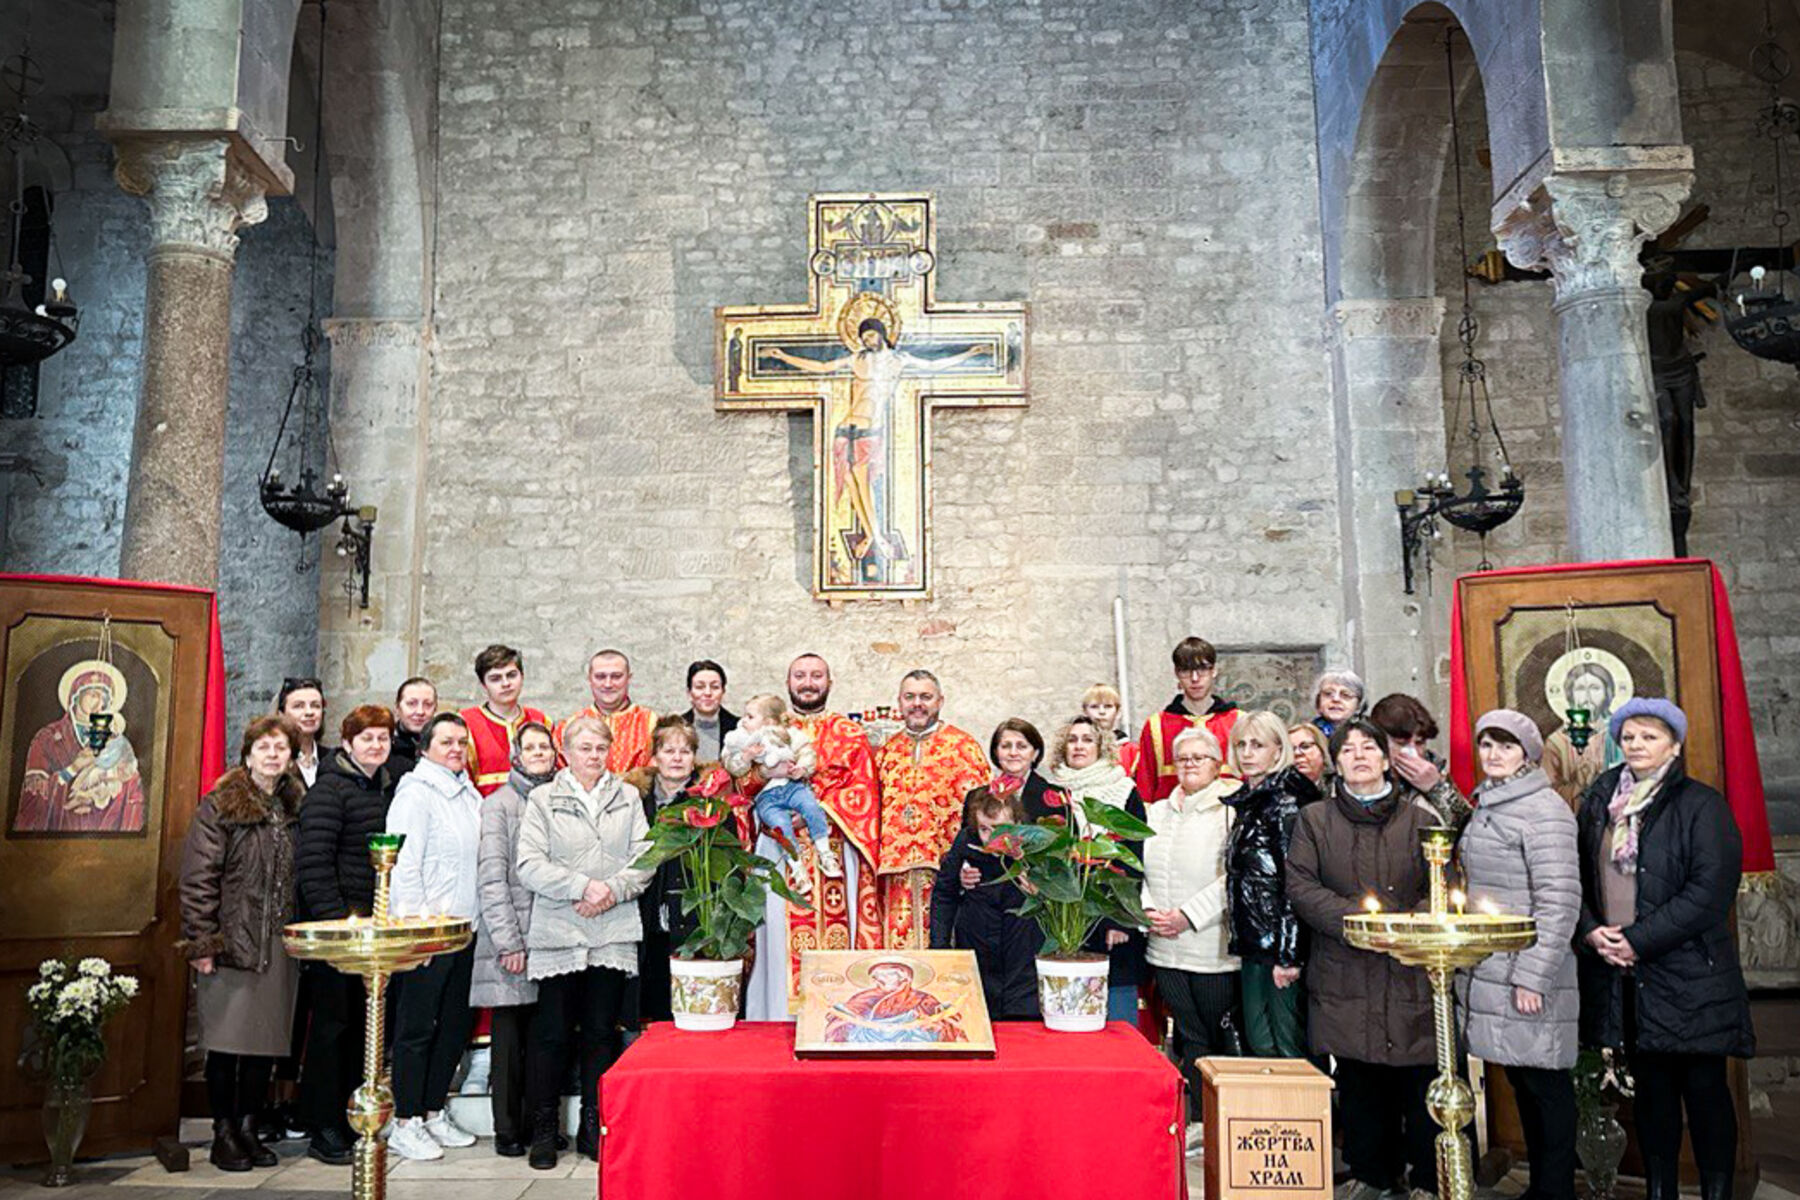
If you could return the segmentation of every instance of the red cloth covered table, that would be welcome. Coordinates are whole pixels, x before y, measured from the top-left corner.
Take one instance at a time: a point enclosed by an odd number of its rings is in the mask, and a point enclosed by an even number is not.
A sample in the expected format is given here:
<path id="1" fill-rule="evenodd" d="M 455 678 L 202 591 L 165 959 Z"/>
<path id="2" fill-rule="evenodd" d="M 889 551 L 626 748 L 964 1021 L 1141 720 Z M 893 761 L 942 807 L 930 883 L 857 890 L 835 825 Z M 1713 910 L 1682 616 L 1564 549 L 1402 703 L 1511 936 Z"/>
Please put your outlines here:
<path id="1" fill-rule="evenodd" d="M 1056 1034 L 1034 1023 L 996 1023 L 996 1056 L 990 1059 L 795 1059 L 791 1023 L 741 1023 L 727 1033 L 680 1033 L 667 1023 L 653 1026 L 602 1076 L 600 1194 L 608 1200 L 777 1198 L 815 1200 L 960 1200 L 1078 1196 L 1085 1200 L 1153 1200 L 1185 1196 L 1181 1077 L 1133 1027 L 1117 1021 L 1095 1034 Z"/>

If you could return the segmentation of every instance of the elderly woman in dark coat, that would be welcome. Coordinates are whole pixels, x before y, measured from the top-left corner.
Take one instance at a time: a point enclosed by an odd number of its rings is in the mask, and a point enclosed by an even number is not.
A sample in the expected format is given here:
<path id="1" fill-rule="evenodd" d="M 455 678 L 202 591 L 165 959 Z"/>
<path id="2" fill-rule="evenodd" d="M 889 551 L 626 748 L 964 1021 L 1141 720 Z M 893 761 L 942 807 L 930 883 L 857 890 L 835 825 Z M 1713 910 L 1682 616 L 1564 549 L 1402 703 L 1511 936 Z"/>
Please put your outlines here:
<path id="1" fill-rule="evenodd" d="M 1677 1200 L 1683 1107 L 1706 1200 L 1730 1200 L 1737 1127 L 1724 1059 L 1755 1053 L 1747 996 L 1729 917 L 1741 876 L 1741 836 L 1727 803 L 1717 791 L 1686 775 L 1681 751 L 1688 732 L 1685 713 L 1668 700 L 1639 698 L 1626 702 L 1612 716 L 1608 729 L 1626 761 L 1601 775 L 1584 795 L 1577 818 L 1583 899 L 1578 923 L 1582 1043 L 1627 1050 L 1636 1081 L 1634 1108 L 1650 1200 Z"/>
<path id="2" fill-rule="evenodd" d="M 271 714 L 251 721 L 242 739 L 240 765 L 222 776 L 201 803 L 186 836 L 179 888 L 183 947 L 198 977 L 197 1006 L 214 1137 L 208 1159 L 221 1170 L 240 1172 L 279 1161 L 257 1136 L 254 1115 L 264 1098 L 277 1059 L 289 1053 L 299 976 L 283 945 L 280 931 L 292 916 L 294 881 L 294 828 L 305 789 L 291 768 L 301 735 L 288 718 Z"/>
<path id="3" fill-rule="evenodd" d="M 1541 765 L 1544 741 L 1536 725 L 1523 713 L 1499 708 L 1483 715 L 1475 725 L 1478 760 L 1486 780 L 1475 790 L 1476 807 L 1458 847 L 1471 902 L 1536 919 L 1537 943 L 1518 953 L 1494 955 L 1459 978 L 1470 1053 L 1503 1067 L 1516 1095 L 1531 1169 L 1528 1195 L 1534 1200 L 1574 1200 L 1576 1106 L 1571 1070 L 1576 1058 L 1578 997 L 1572 940 L 1581 896 L 1575 821 Z"/>
<path id="4" fill-rule="evenodd" d="M 1347 1200 L 1374 1200 L 1408 1174 L 1412 1191 L 1436 1192 L 1435 1126 L 1424 1103 L 1435 1062 L 1430 995 L 1426 974 L 1377 952 L 1353 948 L 1343 940 L 1343 917 L 1360 912 L 1371 897 L 1387 910 L 1411 910 L 1429 897 L 1429 878 L 1420 850 L 1419 831 L 1432 826 L 1460 826 L 1469 813 L 1467 803 L 1448 785 L 1427 797 L 1391 770 L 1387 734 L 1370 720 L 1355 716 L 1342 723 L 1331 738 L 1338 775 L 1332 794 L 1300 811 L 1286 863 L 1289 902 L 1313 935 L 1307 965 L 1311 1048 L 1316 1055 L 1334 1055 L 1345 1159 L 1353 1178 Z"/>

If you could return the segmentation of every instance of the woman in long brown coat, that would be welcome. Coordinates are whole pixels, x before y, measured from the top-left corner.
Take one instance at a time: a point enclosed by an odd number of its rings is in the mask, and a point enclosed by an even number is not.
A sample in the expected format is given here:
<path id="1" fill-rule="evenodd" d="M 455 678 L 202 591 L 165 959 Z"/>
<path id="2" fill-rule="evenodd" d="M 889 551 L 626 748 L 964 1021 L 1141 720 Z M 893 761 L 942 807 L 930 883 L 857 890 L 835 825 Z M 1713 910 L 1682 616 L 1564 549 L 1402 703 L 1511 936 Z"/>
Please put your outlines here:
<path id="1" fill-rule="evenodd" d="M 1313 933 L 1308 982 L 1311 1051 L 1335 1056 L 1345 1159 L 1354 1180 L 1348 1200 L 1373 1200 L 1408 1176 L 1414 1194 L 1436 1192 L 1434 1137 L 1437 1129 L 1425 1109 L 1425 1091 L 1435 1072 L 1429 986 L 1425 974 L 1379 953 L 1352 948 L 1343 939 L 1343 917 L 1362 911 L 1371 896 L 1386 910 L 1410 910 L 1427 898 L 1429 882 L 1418 835 L 1426 827 L 1459 825 L 1468 809 L 1450 789 L 1443 800 L 1425 796 L 1391 772 L 1386 733 L 1365 718 L 1354 717 L 1340 724 L 1331 739 L 1338 777 L 1332 794 L 1300 811 L 1287 858 L 1287 890 L 1293 909 Z"/>
<path id="2" fill-rule="evenodd" d="M 291 721 L 277 714 L 253 719 L 242 738 L 240 765 L 222 776 L 201 803 L 186 837 L 179 891 L 184 949 L 196 974 L 201 1047 L 207 1051 L 205 1074 L 215 1133 L 209 1160 L 220 1169 L 233 1172 L 277 1164 L 277 1158 L 256 1136 L 254 1115 L 263 1101 L 276 1059 L 289 1053 L 299 973 L 282 945 L 281 929 L 291 918 L 295 885 L 293 840 L 304 787 L 290 768 L 301 737 Z"/>

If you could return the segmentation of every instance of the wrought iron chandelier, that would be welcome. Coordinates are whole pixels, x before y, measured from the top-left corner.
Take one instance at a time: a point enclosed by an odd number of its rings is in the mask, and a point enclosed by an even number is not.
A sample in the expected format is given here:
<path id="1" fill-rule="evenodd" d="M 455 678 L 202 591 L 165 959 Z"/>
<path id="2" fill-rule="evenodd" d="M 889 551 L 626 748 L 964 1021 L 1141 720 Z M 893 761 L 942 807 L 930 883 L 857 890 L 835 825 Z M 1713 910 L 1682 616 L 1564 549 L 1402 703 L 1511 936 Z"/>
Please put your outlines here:
<path id="1" fill-rule="evenodd" d="M 1800 289 L 1790 287 L 1792 256 L 1790 250 L 1776 261 L 1772 280 L 1766 263 L 1758 262 L 1748 268 L 1752 288 L 1735 296 L 1735 313 L 1727 310 L 1725 325 L 1735 342 L 1752 355 L 1800 367 Z M 1755 114 L 1756 133 L 1769 141 L 1773 171 L 1772 246 L 1784 247 L 1791 215 L 1785 206 L 1784 141 L 1800 134 L 1800 106 L 1783 96 L 1780 89 L 1792 73 L 1792 59 L 1776 39 L 1771 4 L 1765 0 L 1764 40 L 1755 47 L 1750 58 L 1751 73 L 1769 87 L 1767 103 Z M 1727 278 L 1734 285 L 1740 268 L 1740 251 L 1734 251 Z"/>
<path id="2" fill-rule="evenodd" d="M 13 111 L 0 120 L 0 142 L 11 159 L 13 184 L 9 200 L 8 239 L 5 270 L 0 273 L 0 366 L 29 366 L 53 355 L 76 339 L 80 314 L 72 299 L 66 278 L 60 272 L 60 253 L 53 233 L 54 198 L 41 154 L 45 131 L 28 113 L 28 100 L 44 83 L 43 71 L 31 56 L 28 38 L 21 52 L 0 65 L 0 81 L 14 97 Z M 46 262 L 54 261 L 60 273 L 45 287 L 22 266 L 27 229 L 27 162 L 36 165 L 43 196 L 43 235 L 47 242 Z M 27 289 L 42 296 L 35 305 L 28 302 Z"/>
<path id="3" fill-rule="evenodd" d="M 351 571 L 344 585 L 347 593 L 357 594 L 360 607 L 368 608 L 372 531 L 378 515 L 375 506 L 352 506 L 344 476 L 332 469 L 335 454 L 325 416 L 325 399 L 316 364 L 319 341 L 317 306 L 318 278 L 318 247 L 314 245 L 309 256 L 308 314 L 302 338 L 303 357 L 294 372 L 281 423 L 261 479 L 260 500 L 264 511 L 277 522 L 302 536 L 302 555 L 297 571 L 309 569 L 304 539 L 342 518 L 335 554 L 350 561 Z M 319 59 L 313 147 L 313 212 L 317 221 L 323 165 L 322 154 L 327 2 L 319 0 Z M 284 483 L 278 461 L 285 446 L 299 465 L 297 481 Z M 298 422 L 290 447 L 289 427 Z M 329 481 L 320 486 L 326 470 L 331 470 Z"/>
<path id="4" fill-rule="evenodd" d="M 1446 59 L 1458 237 L 1458 269 L 1462 283 L 1462 304 L 1458 332 L 1463 358 L 1458 370 L 1457 393 L 1450 427 L 1453 438 L 1460 427 L 1469 449 L 1468 490 L 1459 495 L 1447 470 L 1429 473 L 1418 487 L 1394 493 L 1401 527 L 1404 591 L 1413 595 L 1417 560 L 1423 551 L 1425 570 L 1430 571 L 1429 543 L 1442 537 L 1438 519 L 1479 535 L 1483 554 L 1477 570 L 1492 570 L 1487 554 L 1487 534 L 1515 517 L 1524 502 L 1525 486 L 1511 463 L 1493 411 L 1484 362 L 1474 353 L 1479 326 L 1472 307 L 1462 176 L 1462 154 L 1456 104 L 1453 29 L 1446 34 Z M 1491 435 L 1494 445 L 1492 453 L 1500 468 L 1497 487 L 1490 487 L 1484 438 Z"/>

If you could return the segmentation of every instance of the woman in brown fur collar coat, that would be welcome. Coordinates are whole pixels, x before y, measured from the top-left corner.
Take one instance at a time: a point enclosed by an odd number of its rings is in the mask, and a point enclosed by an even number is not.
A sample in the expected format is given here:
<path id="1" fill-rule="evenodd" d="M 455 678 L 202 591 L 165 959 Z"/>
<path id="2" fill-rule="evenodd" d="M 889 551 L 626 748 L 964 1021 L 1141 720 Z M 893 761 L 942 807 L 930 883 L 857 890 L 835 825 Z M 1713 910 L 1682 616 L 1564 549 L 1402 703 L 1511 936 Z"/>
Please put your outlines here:
<path id="1" fill-rule="evenodd" d="M 187 834 L 179 890 L 184 949 L 197 975 L 197 1004 L 215 1134 L 209 1160 L 228 1172 L 275 1165 L 278 1159 L 256 1137 L 254 1115 L 262 1103 L 276 1059 L 289 1051 L 299 973 L 282 945 L 281 929 L 292 917 L 294 890 L 294 835 L 304 788 L 291 766 L 300 735 L 288 718 L 270 714 L 251 721 L 242 740 L 241 765 L 223 775 L 202 801 Z"/>

